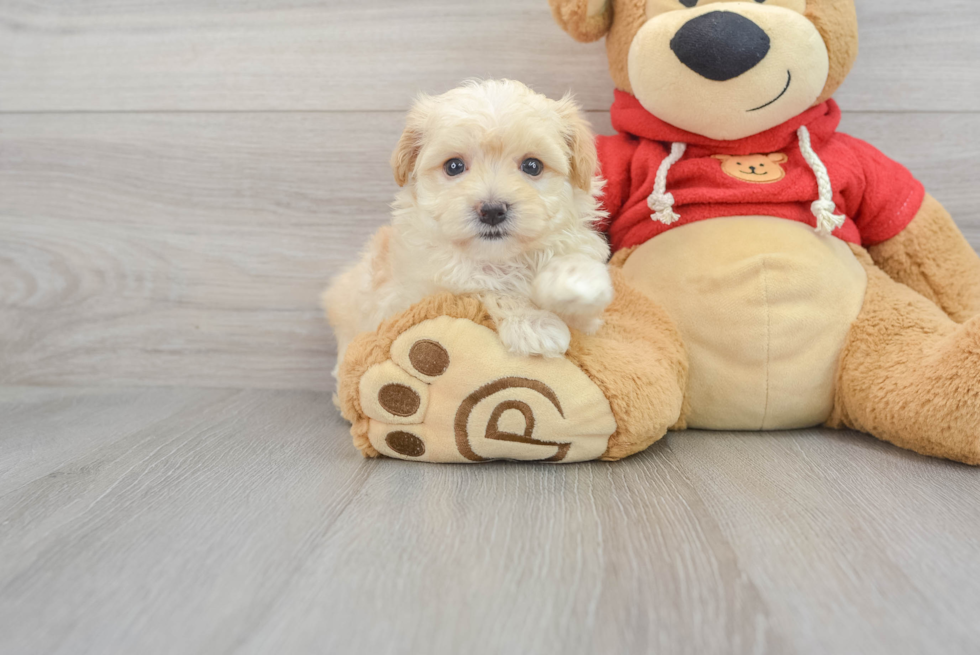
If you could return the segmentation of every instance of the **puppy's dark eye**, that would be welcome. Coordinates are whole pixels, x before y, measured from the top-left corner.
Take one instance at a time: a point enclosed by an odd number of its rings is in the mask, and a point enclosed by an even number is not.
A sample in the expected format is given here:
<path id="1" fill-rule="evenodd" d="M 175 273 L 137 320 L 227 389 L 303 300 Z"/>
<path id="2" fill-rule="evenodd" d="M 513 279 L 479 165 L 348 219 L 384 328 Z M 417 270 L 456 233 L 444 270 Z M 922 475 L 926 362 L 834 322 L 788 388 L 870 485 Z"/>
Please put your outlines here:
<path id="1" fill-rule="evenodd" d="M 685 6 L 686 7 L 691 8 L 697 5 L 698 0 L 680 0 L 681 4 Z"/>
<path id="2" fill-rule="evenodd" d="M 453 158 L 445 162 L 444 167 L 446 174 L 451 177 L 456 176 L 464 172 L 466 167 L 464 161 L 459 158 Z"/>
<path id="3" fill-rule="evenodd" d="M 526 158 L 521 165 L 521 170 L 525 173 L 531 176 L 539 176 L 543 171 L 543 165 L 540 160 L 533 158 Z"/>

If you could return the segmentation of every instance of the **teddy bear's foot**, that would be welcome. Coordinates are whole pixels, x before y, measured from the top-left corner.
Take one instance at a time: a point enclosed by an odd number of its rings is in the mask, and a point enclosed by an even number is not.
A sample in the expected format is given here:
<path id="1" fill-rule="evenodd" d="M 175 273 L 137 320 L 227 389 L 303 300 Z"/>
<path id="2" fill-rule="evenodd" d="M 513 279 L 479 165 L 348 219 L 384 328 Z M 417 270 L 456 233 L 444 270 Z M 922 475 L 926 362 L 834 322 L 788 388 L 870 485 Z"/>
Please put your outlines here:
<path id="1" fill-rule="evenodd" d="M 361 410 L 368 420 L 366 437 L 374 451 L 390 457 L 417 461 L 466 463 L 501 459 L 555 462 L 575 462 L 600 458 L 617 427 L 610 406 L 600 389 L 580 369 L 564 358 L 519 357 L 508 352 L 492 329 L 465 319 L 442 316 L 418 324 L 398 336 L 390 346 L 390 358 L 367 369 L 358 384 Z"/>
<path id="2" fill-rule="evenodd" d="M 855 251 L 868 273 L 868 287 L 862 312 L 851 328 L 840 362 L 834 414 L 829 423 L 835 427 L 845 426 L 861 430 L 902 447 L 927 455 L 936 456 L 976 465 L 980 464 L 980 316 L 961 325 L 954 322 L 933 303 L 904 285 L 893 282 L 860 250 Z"/>
<path id="3" fill-rule="evenodd" d="M 617 264 L 609 269 L 616 293 L 604 316 L 605 324 L 592 336 L 575 331 L 565 357 L 522 357 L 506 350 L 485 307 L 475 298 L 446 295 L 430 297 L 383 324 L 376 332 L 359 336 L 349 345 L 338 375 L 338 399 L 357 446 L 365 456 L 385 455 L 410 460 L 436 462 L 478 462 L 493 459 L 573 462 L 593 459 L 616 460 L 643 450 L 663 436 L 671 425 L 681 429 L 687 361 L 678 331 L 664 311 L 629 286 Z"/>

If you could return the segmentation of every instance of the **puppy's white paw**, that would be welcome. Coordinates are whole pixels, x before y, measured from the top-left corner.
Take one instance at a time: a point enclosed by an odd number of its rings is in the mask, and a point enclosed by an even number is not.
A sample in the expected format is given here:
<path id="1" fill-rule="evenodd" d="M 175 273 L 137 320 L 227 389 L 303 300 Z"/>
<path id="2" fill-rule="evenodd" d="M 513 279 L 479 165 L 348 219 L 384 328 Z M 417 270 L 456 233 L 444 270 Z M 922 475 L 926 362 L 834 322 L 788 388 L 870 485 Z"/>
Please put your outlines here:
<path id="1" fill-rule="evenodd" d="M 527 311 L 517 316 L 505 318 L 497 326 L 500 339 L 511 352 L 522 356 L 537 355 L 548 357 L 561 357 L 568 349 L 570 341 L 570 331 L 564 322 L 557 316 L 547 311 Z"/>
<path id="2" fill-rule="evenodd" d="M 583 257 L 562 257 L 555 259 L 542 269 L 534 280 L 533 289 L 533 297 L 536 304 L 541 307 L 564 316 L 573 316 L 594 317 L 600 315 L 613 299 L 613 285 L 606 266 L 599 262 Z"/>

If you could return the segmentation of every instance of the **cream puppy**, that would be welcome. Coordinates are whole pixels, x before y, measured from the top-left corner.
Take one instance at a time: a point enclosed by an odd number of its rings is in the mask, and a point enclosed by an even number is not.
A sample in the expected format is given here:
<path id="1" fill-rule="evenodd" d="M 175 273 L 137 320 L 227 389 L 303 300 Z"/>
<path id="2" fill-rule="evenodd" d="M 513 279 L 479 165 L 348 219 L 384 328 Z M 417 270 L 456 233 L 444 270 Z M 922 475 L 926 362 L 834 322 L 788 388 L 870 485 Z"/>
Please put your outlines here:
<path id="1" fill-rule="evenodd" d="M 604 216 L 595 200 L 602 184 L 596 177 L 597 158 L 592 134 L 578 107 L 568 96 L 555 102 L 512 80 L 469 82 L 440 96 L 421 96 L 412 108 L 391 162 L 397 183 L 402 187 L 393 204 L 393 222 L 376 234 L 359 263 L 337 277 L 323 296 L 327 316 L 337 335 L 339 364 L 350 341 L 359 333 L 376 330 L 380 322 L 434 293 L 473 294 L 483 302 L 508 350 L 521 355 L 562 356 L 570 344 L 569 326 L 590 334 L 602 325 L 601 314 L 614 295 L 605 263 L 610 251 L 604 238 L 591 228 Z"/>

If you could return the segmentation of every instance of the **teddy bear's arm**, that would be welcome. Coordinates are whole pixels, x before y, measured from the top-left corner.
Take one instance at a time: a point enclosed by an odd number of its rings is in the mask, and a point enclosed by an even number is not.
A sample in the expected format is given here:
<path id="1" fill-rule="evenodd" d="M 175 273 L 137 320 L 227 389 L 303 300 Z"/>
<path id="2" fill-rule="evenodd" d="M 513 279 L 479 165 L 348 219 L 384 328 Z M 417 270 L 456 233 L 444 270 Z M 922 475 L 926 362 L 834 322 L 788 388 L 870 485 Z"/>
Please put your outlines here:
<path id="1" fill-rule="evenodd" d="M 888 240 L 867 248 L 875 263 L 893 279 L 911 288 L 935 303 L 954 320 L 961 323 L 980 313 L 980 259 L 958 228 L 950 215 L 936 199 L 927 194 L 922 206 L 912 221 L 902 232 Z"/>

